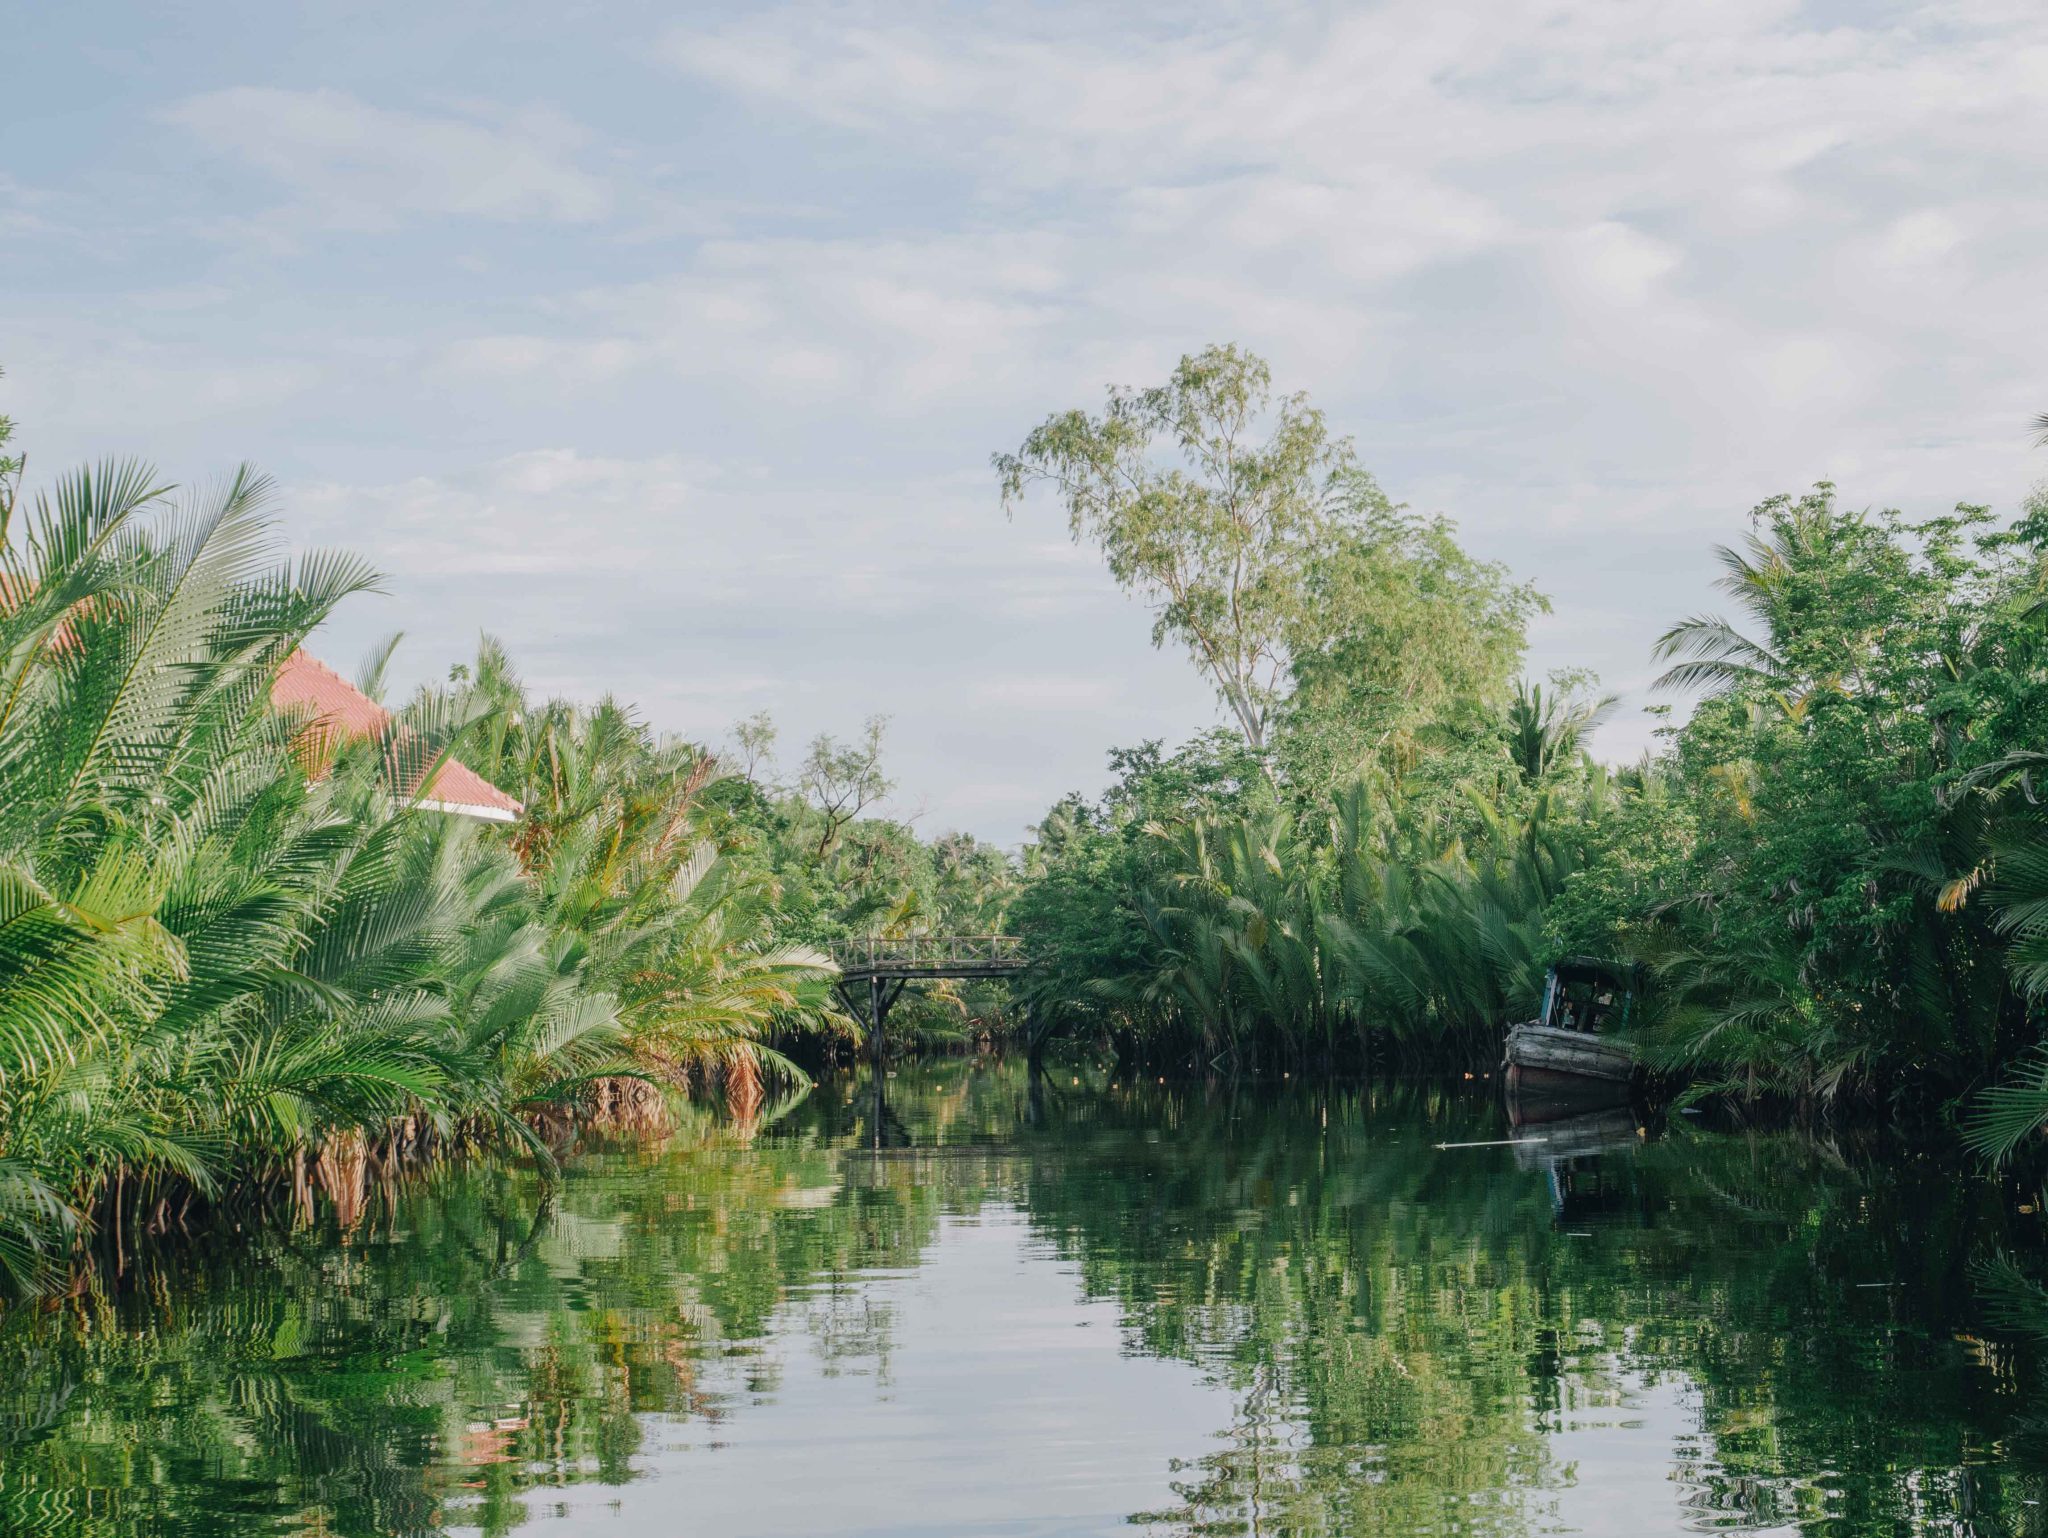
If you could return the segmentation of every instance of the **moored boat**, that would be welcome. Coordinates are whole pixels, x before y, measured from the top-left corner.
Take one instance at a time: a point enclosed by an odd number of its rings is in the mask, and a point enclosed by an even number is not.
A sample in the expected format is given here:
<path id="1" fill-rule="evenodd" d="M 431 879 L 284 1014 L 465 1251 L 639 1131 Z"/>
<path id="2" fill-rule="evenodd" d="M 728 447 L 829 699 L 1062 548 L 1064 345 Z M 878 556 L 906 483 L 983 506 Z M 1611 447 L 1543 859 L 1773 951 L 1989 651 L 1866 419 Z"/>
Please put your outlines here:
<path id="1" fill-rule="evenodd" d="M 1625 1094 L 1638 1066 L 1633 1048 L 1617 1035 L 1629 1023 L 1640 988 L 1639 966 L 1577 956 L 1560 961 L 1548 969 L 1540 1018 L 1510 1027 L 1505 1040 L 1503 1067 L 1509 1092 L 1550 1091 L 1566 1096 L 1594 1092 Z"/>

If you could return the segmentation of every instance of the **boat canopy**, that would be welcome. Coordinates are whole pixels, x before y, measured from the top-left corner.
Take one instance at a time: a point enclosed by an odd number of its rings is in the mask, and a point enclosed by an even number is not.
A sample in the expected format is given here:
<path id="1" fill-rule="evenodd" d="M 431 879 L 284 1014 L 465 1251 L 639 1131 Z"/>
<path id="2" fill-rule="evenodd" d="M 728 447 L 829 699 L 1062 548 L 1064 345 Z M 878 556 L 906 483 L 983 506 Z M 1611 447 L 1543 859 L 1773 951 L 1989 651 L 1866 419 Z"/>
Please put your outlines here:
<path id="1" fill-rule="evenodd" d="M 1541 1023 L 1547 1026 L 1597 1033 L 1626 1024 L 1644 980 L 1644 969 L 1640 963 L 1613 961 L 1577 955 L 1561 959 L 1550 968 L 1546 983 Z"/>

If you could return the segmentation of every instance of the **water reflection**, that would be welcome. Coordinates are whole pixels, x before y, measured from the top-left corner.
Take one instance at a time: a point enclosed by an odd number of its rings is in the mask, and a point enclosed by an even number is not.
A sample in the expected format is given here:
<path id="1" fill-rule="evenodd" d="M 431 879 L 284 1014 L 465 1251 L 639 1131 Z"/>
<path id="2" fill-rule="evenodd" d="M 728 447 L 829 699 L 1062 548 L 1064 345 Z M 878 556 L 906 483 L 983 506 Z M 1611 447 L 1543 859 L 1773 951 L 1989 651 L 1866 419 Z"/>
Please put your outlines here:
<path id="1" fill-rule="evenodd" d="M 827 1086 L 743 1135 L 706 1121 L 661 1148 L 592 1150 L 546 1203 L 530 1171 L 462 1169 L 407 1195 L 349 1243 L 303 1239 L 169 1259 L 48 1313 L 0 1320 L 0 1530 L 59 1533 L 552 1531 L 925 1534 L 1154 1532 L 1298 1535 L 1752 1530 L 1846 1534 L 2044 1533 L 2041 1346 L 2048 1307 L 2033 1219 L 1995 1184 L 1957 1178 L 1944 1152 L 1696 1125 L 1642 1128 L 1615 1107 L 1511 1125 L 1489 1097 L 1459 1087 L 1163 1086 L 960 1062 Z"/>

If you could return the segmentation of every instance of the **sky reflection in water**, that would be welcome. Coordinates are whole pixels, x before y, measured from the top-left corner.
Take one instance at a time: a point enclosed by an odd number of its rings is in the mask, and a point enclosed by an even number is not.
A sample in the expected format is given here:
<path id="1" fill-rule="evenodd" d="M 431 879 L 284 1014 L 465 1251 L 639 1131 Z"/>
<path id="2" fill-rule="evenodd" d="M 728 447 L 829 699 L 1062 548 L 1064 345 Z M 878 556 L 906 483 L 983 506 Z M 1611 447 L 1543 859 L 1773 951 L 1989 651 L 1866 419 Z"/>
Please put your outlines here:
<path id="1" fill-rule="evenodd" d="M 545 1205 L 529 1171 L 471 1168 L 406 1194 L 363 1232 L 155 1262 L 111 1297 L 0 1325 L 0 1530 L 56 1533 L 700 1533 L 742 1538 L 814 1535 L 1284 1534 L 2041 1533 L 2048 1434 L 2035 1325 L 2048 1320 L 2033 1225 L 2012 1189 L 1953 1177 L 1953 1157 L 1885 1144 L 1677 1124 L 1642 1138 L 1626 1117 L 1550 1130 L 1547 1145 L 1438 1149 L 1507 1133 L 1492 1098 L 1430 1086 L 1128 1086 L 1064 1072 L 1032 1094 L 1018 1067 L 951 1063 L 899 1072 L 880 1120 L 866 1083 L 832 1082 L 750 1137 L 706 1123 L 664 1147 L 588 1154 Z"/>

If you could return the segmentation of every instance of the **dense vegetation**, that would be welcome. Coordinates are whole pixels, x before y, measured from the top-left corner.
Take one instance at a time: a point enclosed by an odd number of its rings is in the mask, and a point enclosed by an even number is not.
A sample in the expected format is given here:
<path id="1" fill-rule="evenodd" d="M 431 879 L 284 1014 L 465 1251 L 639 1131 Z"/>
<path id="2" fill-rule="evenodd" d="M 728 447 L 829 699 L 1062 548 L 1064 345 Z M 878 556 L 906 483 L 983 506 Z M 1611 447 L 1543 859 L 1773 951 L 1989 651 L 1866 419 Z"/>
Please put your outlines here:
<path id="1" fill-rule="evenodd" d="M 1105 412 L 1055 415 L 996 463 L 1009 499 L 1047 486 L 1127 588 L 1155 608 L 1155 640 L 1184 646 L 1236 723 L 1169 755 L 1154 744 L 1113 756 L 1116 784 L 1097 802 L 1069 796 L 1039 826 L 1014 916 L 1042 958 L 1034 1004 L 1137 1055 L 1238 1062 L 1357 1062 L 1377 1052 L 1487 1060 L 1503 1021 L 1532 1012 L 1546 963 L 1582 950 L 1649 961 L 1659 982 L 1647 1045 L 1654 1060 L 1711 1086 L 1808 1098 L 1947 1099 L 2015 1074 L 1969 1102 L 1978 1143 L 2008 1151 L 2048 1113 L 2041 999 L 2048 993 L 2048 822 L 2035 807 L 2033 777 L 2048 761 L 2048 501 L 2003 525 L 1978 506 L 1924 521 L 1842 507 L 1830 486 L 1758 505 L 1743 543 L 1717 554 L 1738 618 L 1691 617 L 1664 635 L 1665 687 L 1700 699 L 1659 752 L 1624 770 L 1599 766 L 1586 747 L 1608 707 L 1579 675 L 1540 684 L 1521 678 L 1524 623 L 1544 600 L 1460 549 L 1449 526 L 1393 506 L 1306 400 L 1274 397 L 1260 360 L 1223 347 L 1187 358 L 1160 389 L 1112 392 Z"/>
<path id="2" fill-rule="evenodd" d="M 816 743 L 806 766 L 814 798 L 727 780 L 711 755 L 655 736 L 620 705 L 530 701 L 495 645 L 405 708 L 381 738 L 347 742 L 325 724 L 271 708 L 278 668 L 337 604 L 375 581 L 353 557 L 325 554 L 279 563 L 264 522 L 268 486 L 248 473 L 179 500 L 135 465 L 81 471 L 17 508 L 18 459 L 0 461 L 0 1293 L 56 1287 L 92 1245 L 119 1270 L 142 1236 L 264 1214 L 303 1224 L 321 1196 L 352 1226 L 375 1185 L 466 1145 L 522 1148 L 542 1160 L 577 1121 L 662 1123 L 681 1088 L 715 1086 L 744 1118 L 763 1100 L 763 1075 L 801 1076 L 772 1042 L 848 1029 L 830 1008 L 831 964 L 815 943 L 857 927 L 915 922 L 921 901 L 950 922 L 998 890 L 986 851 L 960 839 L 928 849 L 897 825 L 849 820 L 879 784 L 875 751 Z M 515 826 L 493 827 L 438 811 L 423 790 L 453 750 L 526 806 Z M 374 693 L 389 648 L 365 672 Z"/>
<path id="3" fill-rule="evenodd" d="M 1451 525 L 1395 505 L 1305 398 L 1275 396 L 1259 359 L 1222 347 L 1184 359 L 1167 384 L 1052 417 L 996 465 L 1012 505 L 1042 486 L 1214 685 L 1231 724 L 1169 752 L 1154 742 L 1115 752 L 1109 792 L 1055 805 L 1018 860 L 961 834 L 929 840 L 876 812 L 889 791 L 880 718 L 852 743 L 819 737 L 783 769 L 765 716 L 742 723 L 721 753 L 658 737 L 623 704 L 533 700 L 490 640 L 376 741 L 341 743 L 270 707 L 269 680 L 333 607 L 375 580 L 349 556 L 274 557 L 255 476 L 179 500 L 135 466 L 77 472 L 27 504 L 0 419 L 0 1285 L 47 1288 L 94 1242 L 121 1264 L 132 1237 L 249 1206 L 305 1220 L 319 1193 L 353 1216 L 371 1182 L 472 1142 L 546 1151 L 578 1119 L 661 1120 L 683 1086 L 717 1087 L 742 1113 L 847 1037 L 823 947 L 854 934 L 1020 930 L 1039 962 L 1021 994 L 1034 1027 L 1107 1042 L 1122 1057 L 1238 1065 L 1490 1060 L 1502 1022 L 1530 1011 L 1547 961 L 1573 950 L 1641 958 L 1659 979 L 1644 1045 L 1656 1063 L 1740 1093 L 1962 1104 L 1980 1146 L 2008 1152 L 2048 1116 L 2048 816 L 2035 803 L 2048 746 L 2048 501 L 2003 524 L 1976 506 L 1926 521 L 1844 508 L 1828 486 L 1754 508 L 1748 539 L 1719 555 L 1738 616 L 1688 618 L 1663 637 L 1667 685 L 1700 701 L 1659 752 L 1623 770 L 1595 763 L 1587 744 L 1609 708 L 1584 675 L 1524 678 L 1525 626 L 1545 598 L 1462 548 Z M 510 828 L 480 826 L 423 806 L 417 790 L 454 751 L 527 808 Z M 1000 1030 L 1018 1017 L 998 989 L 936 990 L 896 1017 L 926 1041 Z"/>

